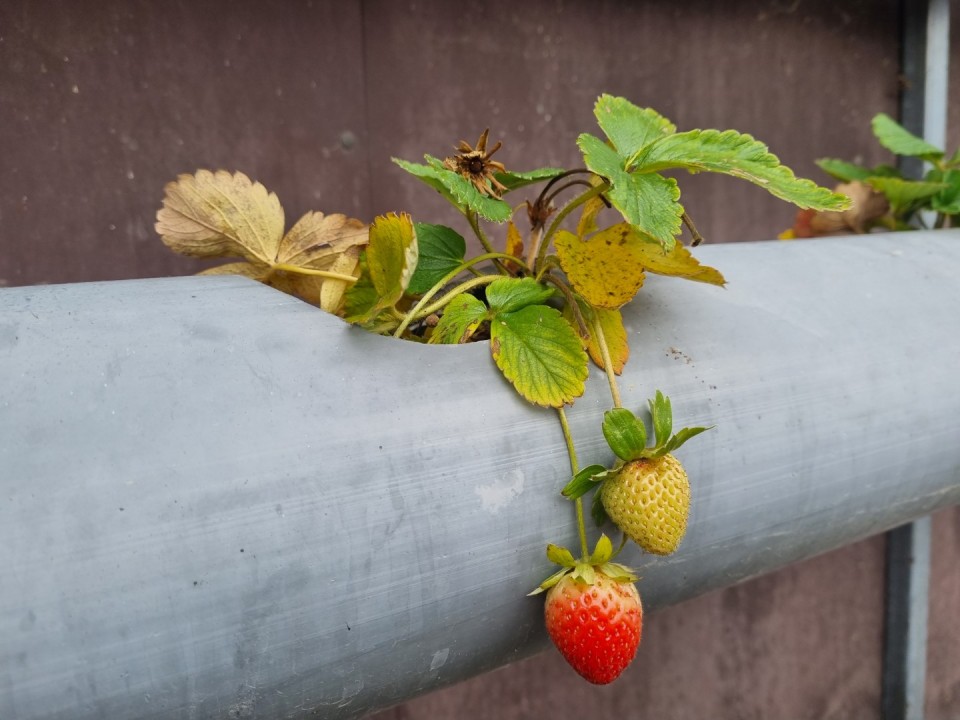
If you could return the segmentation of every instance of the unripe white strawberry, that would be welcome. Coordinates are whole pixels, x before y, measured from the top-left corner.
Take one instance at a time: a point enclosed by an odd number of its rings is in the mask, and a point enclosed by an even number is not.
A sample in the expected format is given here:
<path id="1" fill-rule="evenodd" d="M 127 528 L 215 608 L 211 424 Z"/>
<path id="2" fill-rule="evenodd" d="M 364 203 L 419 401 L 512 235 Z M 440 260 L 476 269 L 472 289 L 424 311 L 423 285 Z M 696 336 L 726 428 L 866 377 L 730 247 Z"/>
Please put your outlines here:
<path id="1" fill-rule="evenodd" d="M 609 518 L 645 551 L 660 555 L 667 555 L 676 551 L 685 533 L 690 505 L 690 488 L 687 474 L 679 461 L 671 453 L 658 457 L 631 461 L 604 482 L 601 488 L 601 501 Z"/>

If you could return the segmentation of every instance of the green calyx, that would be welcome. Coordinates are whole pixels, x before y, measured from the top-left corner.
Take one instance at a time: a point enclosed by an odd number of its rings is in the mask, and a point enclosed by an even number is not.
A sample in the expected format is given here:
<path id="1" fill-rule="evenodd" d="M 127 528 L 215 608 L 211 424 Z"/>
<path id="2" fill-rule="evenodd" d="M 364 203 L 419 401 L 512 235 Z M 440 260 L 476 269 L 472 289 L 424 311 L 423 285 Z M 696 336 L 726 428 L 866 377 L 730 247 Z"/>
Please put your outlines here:
<path id="1" fill-rule="evenodd" d="M 639 579 L 632 569 L 613 560 L 624 547 L 626 536 L 618 549 L 614 550 L 611 540 L 602 533 L 593 551 L 588 557 L 577 560 L 568 549 L 549 543 L 546 550 L 547 558 L 552 562 L 561 566 L 561 569 L 547 578 L 528 595 L 536 595 L 552 588 L 568 575 L 572 576 L 576 582 L 591 585 L 595 583 L 597 572 L 619 582 L 635 582 Z"/>
<path id="2" fill-rule="evenodd" d="M 650 411 L 654 437 L 654 445 L 647 447 L 647 429 L 644 422 L 627 409 L 617 408 L 606 412 L 603 421 L 603 434 L 613 452 L 624 462 L 629 462 L 642 459 L 653 459 L 661 457 L 676 450 L 691 438 L 711 428 L 701 427 L 684 428 L 672 435 L 673 418 L 670 400 L 658 390 L 655 398 L 649 401 Z"/>
<path id="3" fill-rule="evenodd" d="M 708 427 L 696 427 L 684 428 L 673 434 L 673 418 L 670 400 L 658 390 L 654 399 L 649 402 L 654 441 L 653 446 L 648 446 L 648 431 L 645 422 L 625 408 L 616 408 L 605 412 L 602 428 L 605 439 L 619 461 L 613 468 L 608 469 L 601 465 L 591 465 L 578 472 L 562 491 L 564 496 L 572 500 L 579 498 L 619 471 L 623 464 L 642 459 L 656 459 L 676 450 L 691 438 L 712 428 Z M 594 513 L 596 520 L 597 510 L 595 502 Z"/>

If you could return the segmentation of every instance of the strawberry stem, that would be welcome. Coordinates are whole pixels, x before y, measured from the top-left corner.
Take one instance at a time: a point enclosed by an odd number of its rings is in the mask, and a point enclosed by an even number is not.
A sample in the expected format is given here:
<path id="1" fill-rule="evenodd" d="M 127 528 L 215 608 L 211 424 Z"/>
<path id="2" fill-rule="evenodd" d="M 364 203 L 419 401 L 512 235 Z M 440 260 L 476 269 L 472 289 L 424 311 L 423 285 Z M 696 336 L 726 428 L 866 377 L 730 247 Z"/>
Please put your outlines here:
<path id="1" fill-rule="evenodd" d="M 594 316 L 593 327 L 594 332 L 603 362 L 605 373 L 607 377 L 613 402 L 615 408 L 622 408 L 622 403 L 616 378 L 609 349 L 599 317 L 595 312 Z"/>
<path id="2" fill-rule="evenodd" d="M 424 310 L 424 306 L 441 290 L 458 275 L 479 263 L 489 260 L 495 260 L 499 258 L 510 259 L 515 262 L 520 263 L 515 257 L 506 254 L 493 252 L 474 257 L 464 262 L 449 272 L 428 291 L 420 299 L 406 314 L 400 326 L 393 336 L 400 338 L 411 322 L 426 316 L 441 308 L 458 294 L 482 284 L 488 284 L 501 277 L 497 275 L 480 275 L 452 290 L 439 301 Z"/>
<path id="3" fill-rule="evenodd" d="M 579 471 L 579 467 L 574 444 L 568 421 L 564 409 L 561 407 L 557 409 L 570 461 L 572 475 L 576 475 Z M 581 559 L 586 562 L 589 556 L 589 551 L 586 533 L 582 500 L 578 497 L 575 501 L 577 523 L 581 549 Z"/>

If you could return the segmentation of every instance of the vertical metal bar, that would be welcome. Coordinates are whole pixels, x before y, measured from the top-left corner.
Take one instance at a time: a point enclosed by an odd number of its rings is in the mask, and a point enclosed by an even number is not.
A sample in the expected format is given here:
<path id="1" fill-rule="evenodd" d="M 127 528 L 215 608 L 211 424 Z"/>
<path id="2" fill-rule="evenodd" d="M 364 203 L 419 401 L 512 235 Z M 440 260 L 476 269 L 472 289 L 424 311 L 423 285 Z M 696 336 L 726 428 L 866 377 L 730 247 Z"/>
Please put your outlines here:
<path id="1" fill-rule="evenodd" d="M 926 517 L 887 533 L 887 595 L 883 690 L 883 720 L 922 720 L 924 713 L 926 666 L 928 599 L 930 565 L 930 518 Z"/>
<path id="2" fill-rule="evenodd" d="M 889 532 L 887 540 L 886 628 L 883 669 L 883 687 L 882 708 L 884 720 L 922 720 L 924 716 L 930 570 L 931 519 L 927 517 Z M 906 82 L 901 100 L 901 122 L 911 131 L 922 135 L 928 142 L 944 148 L 946 139 L 949 50 L 949 0 L 929 0 L 926 6 L 906 0 L 904 4 L 902 68 Z M 900 167 L 909 176 L 922 177 L 923 167 L 919 160 L 910 159 Z"/>

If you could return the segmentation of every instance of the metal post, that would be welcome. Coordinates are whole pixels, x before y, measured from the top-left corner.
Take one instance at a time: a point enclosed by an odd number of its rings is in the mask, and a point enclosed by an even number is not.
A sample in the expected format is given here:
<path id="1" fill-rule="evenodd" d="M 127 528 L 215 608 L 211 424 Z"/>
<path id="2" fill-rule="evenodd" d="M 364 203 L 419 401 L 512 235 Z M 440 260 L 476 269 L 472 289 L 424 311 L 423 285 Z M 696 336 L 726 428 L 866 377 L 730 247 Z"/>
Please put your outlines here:
<path id="1" fill-rule="evenodd" d="M 927 517 L 891 531 L 887 539 L 887 599 L 882 708 L 884 720 L 922 720 L 924 712 L 929 598 L 931 519 Z M 904 3 L 903 71 L 907 81 L 901 101 L 901 120 L 908 129 L 923 136 L 927 141 L 939 147 L 945 147 L 946 135 L 949 53 L 949 0 L 930 0 L 926 7 L 919 3 Z M 919 160 L 912 159 L 902 164 L 903 171 L 909 176 L 922 177 L 923 167 Z"/>

